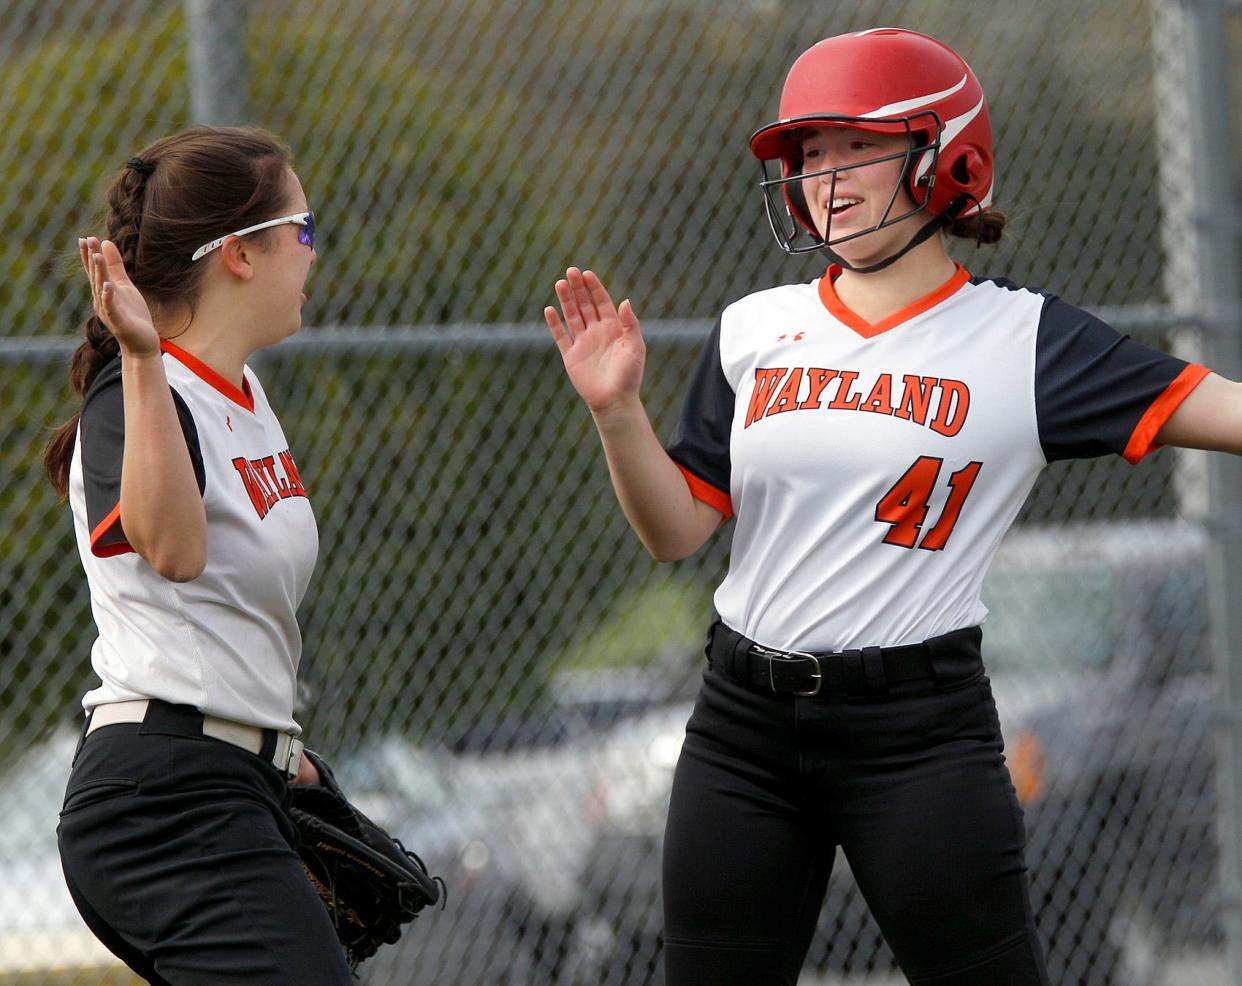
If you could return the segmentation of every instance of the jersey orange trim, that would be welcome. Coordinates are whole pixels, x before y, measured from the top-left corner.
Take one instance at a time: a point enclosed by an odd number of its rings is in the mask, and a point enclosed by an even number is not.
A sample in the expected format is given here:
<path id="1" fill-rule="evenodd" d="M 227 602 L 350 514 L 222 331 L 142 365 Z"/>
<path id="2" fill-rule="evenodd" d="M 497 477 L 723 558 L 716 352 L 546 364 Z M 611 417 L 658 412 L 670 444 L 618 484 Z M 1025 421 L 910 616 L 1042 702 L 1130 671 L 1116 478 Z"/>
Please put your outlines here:
<path id="1" fill-rule="evenodd" d="M 90 539 L 91 553 L 97 557 L 109 557 L 135 551 L 126 540 L 99 547 L 97 543 L 111 527 L 119 522 L 121 509 L 119 502 L 91 533 Z"/>
<path id="2" fill-rule="evenodd" d="M 1123 458 L 1132 464 L 1139 462 L 1143 457 L 1162 446 L 1155 442 L 1156 436 L 1172 414 L 1182 402 L 1210 372 L 1208 368 L 1195 364 L 1189 364 L 1183 370 L 1153 402 L 1138 422 L 1123 453 Z"/>
<path id="3" fill-rule="evenodd" d="M 204 381 L 234 402 L 254 414 L 254 400 L 247 380 L 243 377 L 243 390 L 237 387 L 224 377 L 201 360 L 172 343 L 161 339 L 161 350 L 175 358 Z"/>
<path id="4" fill-rule="evenodd" d="M 970 280 L 971 274 L 960 264 L 956 264 L 955 274 L 937 289 L 877 323 L 870 324 L 843 304 L 835 290 L 834 280 L 842 273 L 842 268 L 834 263 L 829 266 L 819 283 L 819 296 L 826 309 L 837 319 L 864 338 L 872 338 L 897 326 L 931 309 L 955 293 Z"/>
<path id="5" fill-rule="evenodd" d="M 693 497 L 717 510 L 726 520 L 732 517 L 733 511 L 730 495 L 720 490 L 698 477 L 681 465 L 677 464 L 685 479 Z"/>

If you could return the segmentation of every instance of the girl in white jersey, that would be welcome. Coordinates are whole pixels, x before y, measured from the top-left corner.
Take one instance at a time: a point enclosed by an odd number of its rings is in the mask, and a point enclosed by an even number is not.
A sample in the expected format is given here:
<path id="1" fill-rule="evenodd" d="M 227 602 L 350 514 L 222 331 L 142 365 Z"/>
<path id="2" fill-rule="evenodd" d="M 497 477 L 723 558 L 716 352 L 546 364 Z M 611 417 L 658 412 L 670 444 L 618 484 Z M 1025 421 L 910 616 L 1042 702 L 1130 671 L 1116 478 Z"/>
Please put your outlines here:
<path id="1" fill-rule="evenodd" d="M 300 327 L 304 283 L 315 260 L 313 219 L 286 147 L 261 129 L 199 127 L 158 141 L 130 160 L 108 189 L 107 239 L 79 241 L 95 304 L 69 372 L 83 410 L 54 434 L 44 458 L 54 487 L 69 499 L 99 635 L 91 656 L 100 684 L 84 698 L 87 721 L 72 769 L 58 831 L 65 876 L 76 905 L 95 934 L 132 969 L 152 984 L 350 984 L 352 978 L 325 909 L 302 872 L 282 805 L 289 781 L 316 782 L 317 771 L 302 755 L 293 708 L 301 643 L 295 615 L 318 552 L 315 520 L 290 447 L 247 360 L 256 351 L 290 335 Z"/>
<path id="2" fill-rule="evenodd" d="M 1242 386 L 1121 337 L 1103 322 L 1057 299 L 1004 282 L 972 277 L 947 254 L 944 232 L 995 243 L 1005 221 L 992 207 L 992 138 L 984 94 L 971 69 L 950 47 L 912 31 L 880 29 L 826 39 L 799 56 L 785 81 L 778 122 L 754 133 L 749 146 L 764 165 L 763 189 L 775 238 L 789 252 L 823 248 L 834 261 L 820 279 L 752 294 L 725 309 L 690 383 L 678 433 L 666 450 L 656 438 L 639 398 L 645 348 L 631 303 L 616 307 L 596 275 L 572 267 L 555 288 L 560 307 L 544 313 L 570 379 L 594 416 L 621 507 L 646 547 L 660 561 L 692 555 L 726 519 L 735 518 L 729 572 L 717 592 L 704 681 L 677 769 L 664 845 L 665 965 L 669 986 L 795 983 L 839 846 L 908 981 L 927 986 L 1048 986 L 1029 901 L 1021 814 L 1004 762 L 995 708 L 980 658 L 981 584 L 990 559 L 1045 463 L 1115 452 L 1133 463 L 1161 444 L 1242 452 Z"/>

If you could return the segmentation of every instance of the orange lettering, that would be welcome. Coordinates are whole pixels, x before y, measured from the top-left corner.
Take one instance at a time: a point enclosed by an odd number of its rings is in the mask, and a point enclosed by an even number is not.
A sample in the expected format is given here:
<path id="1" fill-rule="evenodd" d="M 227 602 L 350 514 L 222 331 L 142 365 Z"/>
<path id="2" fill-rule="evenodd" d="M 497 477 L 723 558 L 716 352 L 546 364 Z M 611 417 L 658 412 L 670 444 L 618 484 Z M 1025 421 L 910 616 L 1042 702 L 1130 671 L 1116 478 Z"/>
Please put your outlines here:
<path id="1" fill-rule="evenodd" d="M 965 423 L 970 403 L 970 395 L 966 384 L 960 381 L 943 378 L 940 382 L 941 396 L 936 417 L 929 427 L 943 435 L 951 437 L 957 434 Z"/>
<path id="2" fill-rule="evenodd" d="M 891 386 L 892 380 L 889 373 L 881 373 L 869 395 L 861 405 L 860 410 L 886 414 L 894 414 L 894 409 L 891 403 Z"/>
<path id="3" fill-rule="evenodd" d="M 907 548 L 914 547 L 929 509 L 929 502 L 943 459 L 921 455 L 884 496 L 877 503 L 874 514 L 876 521 L 892 526 L 883 539 L 884 543 Z"/>
<path id="4" fill-rule="evenodd" d="M 264 470 L 263 459 L 249 460 L 254 476 L 264 494 L 268 509 L 277 502 L 279 498 L 268 479 Z"/>
<path id="5" fill-rule="evenodd" d="M 766 416 L 797 409 L 798 394 L 801 385 L 803 369 L 798 367 L 792 370 L 765 415 Z"/>
<path id="6" fill-rule="evenodd" d="M 840 384 L 838 388 L 836 397 L 827 406 L 832 409 L 844 409 L 857 410 L 862 396 L 855 392 L 851 397 L 848 392 L 859 374 L 855 371 L 840 371 Z"/>
<path id="7" fill-rule="evenodd" d="M 951 491 L 935 527 L 924 536 L 918 547 L 928 550 L 943 550 L 956 524 L 966 499 L 982 466 L 982 462 L 974 461 L 950 476 L 948 481 Z"/>
<path id="8" fill-rule="evenodd" d="M 909 419 L 920 425 L 925 424 L 933 389 L 936 383 L 936 377 L 923 377 L 908 374 L 903 376 L 904 389 L 899 406 L 894 409 L 895 416 Z"/>
<path id="9" fill-rule="evenodd" d="M 816 368 L 807 368 L 806 373 L 810 390 L 805 400 L 798 405 L 798 409 L 817 409 L 821 407 L 820 396 L 828 383 L 837 376 L 838 370 Z"/>
<path id="10" fill-rule="evenodd" d="M 233 458 L 232 463 L 239 474 L 244 486 L 259 517 L 263 519 L 269 508 L 265 492 L 253 470 L 250 462 L 243 457 Z"/>
<path id="11" fill-rule="evenodd" d="M 753 391 L 744 428 L 748 427 L 765 414 L 766 408 L 788 368 L 779 367 L 775 368 L 755 368 L 755 386 Z"/>
<path id="12" fill-rule="evenodd" d="M 307 493 L 290 450 L 286 450 L 278 454 L 282 465 L 291 485 L 292 495 L 307 496 Z"/>
<path id="13" fill-rule="evenodd" d="M 287 498 L 293 495 L 287 482 L 276 473 L 275 468 L 275 456 L 265 456 L 262 461 L 263 466 L 267 473 L 271 478 L 272 484 L 280 498 Z"/>

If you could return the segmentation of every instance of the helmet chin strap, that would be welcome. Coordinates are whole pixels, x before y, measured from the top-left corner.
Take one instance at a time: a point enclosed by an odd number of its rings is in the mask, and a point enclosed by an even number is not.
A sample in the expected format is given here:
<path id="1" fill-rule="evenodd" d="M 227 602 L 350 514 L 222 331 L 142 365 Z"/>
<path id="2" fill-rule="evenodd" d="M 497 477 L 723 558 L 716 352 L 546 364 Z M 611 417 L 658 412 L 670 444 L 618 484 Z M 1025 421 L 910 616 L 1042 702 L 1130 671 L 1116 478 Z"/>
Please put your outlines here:
<path id="1" fill-rule="evenodd" d="M 945 226 L 954 221 L 972 200 L 979 206 L 978 200 L 967 192 L 953 200 L 942 214 L 933 217 L 898 251 L 884 260 L 866 267 L 855 267 L 828 246 L 824 248 L 834 262 L 845 270 L 858 273 L 870 273 L 885 269 L 903 256 L 912 249 L 928 239 Z"/>
<path id="2" fill-rule="evenodd" d="M 947 212 L 933 217 L 897 252 L 885 259 L 872 265 L 860 267 L 854 266 L 829 247 L 824 248 L 833 261 L 845 270 L 858 273 L 872 273 L 888 267 L 912 249 L 928 239 L 951 221 L 952 217 Z"/>

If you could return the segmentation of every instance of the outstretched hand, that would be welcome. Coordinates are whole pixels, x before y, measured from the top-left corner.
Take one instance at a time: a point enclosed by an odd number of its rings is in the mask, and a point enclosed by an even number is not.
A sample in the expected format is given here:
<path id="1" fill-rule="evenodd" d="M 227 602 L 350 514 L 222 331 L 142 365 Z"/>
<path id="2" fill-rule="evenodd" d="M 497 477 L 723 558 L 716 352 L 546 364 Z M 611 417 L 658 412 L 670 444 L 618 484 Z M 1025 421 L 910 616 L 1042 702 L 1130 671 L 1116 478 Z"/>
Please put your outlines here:
<path id="1" fill-rule="evenodd" d="M 638 320 L 628 299 L 616 308 L 600 279 L 591 271 L 571 267 L 554 286 L 564 319 L 563 323 L 555 307 L 544 308 L 545 319 L 562 357 L 567 374 L 576 390 L 593 412 L 603 411 L 628 399 L 638 399 L 645 361 L 645 348 Z"/>
<path id="2" fill-rule="evenodd" d="M 160 351 L 160 338 L 155 328 L 149 308 L 143 296 L 130 279 L 119 251 L 112 241 L 91 237 L 79 240 L 80 257 L 91 285 L 94 312 L 116 339 L 123 354 L 138 357 L 158 355 Z"/>

